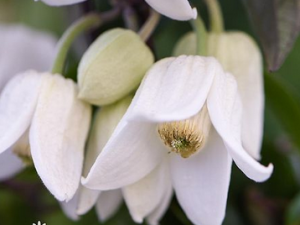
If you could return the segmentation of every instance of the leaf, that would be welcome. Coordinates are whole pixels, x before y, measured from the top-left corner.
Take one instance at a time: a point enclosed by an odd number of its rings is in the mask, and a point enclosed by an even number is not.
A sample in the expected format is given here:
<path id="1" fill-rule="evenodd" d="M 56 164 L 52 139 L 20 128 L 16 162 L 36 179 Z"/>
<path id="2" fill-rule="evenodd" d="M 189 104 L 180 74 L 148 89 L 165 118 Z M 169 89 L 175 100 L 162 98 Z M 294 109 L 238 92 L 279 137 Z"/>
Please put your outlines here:
<path id="1" fill-rule="evenodd" d="M 299 225 L 300 223 L 300 194 L 298 194 L 298 195 L 292 202 L 289 206 L 288 211 L 287 209 L 286 221 L 286 225 Z"/>
<path id="2" fill-rule="evenodd" d="M 290 51 L 291 50 L 300 30 L 300 0 L 243 0 L 245 4 L 249 14 L 251 20 L 255 30 L 259 37 L 265 56 L 268 66 L 269 71 L 275 71 L 279 69 Z"/>
<path id="3" fill-rule="evenodd" d="M 298 96 L 279 78 L 269 74 L 265 74 L 265 86 L 266 100 L 268 107 L 269 105 L 282 126 L 289 135 L 291 139 L 300 152 L 300 104 L 299 99 L 295 98 Z"/>

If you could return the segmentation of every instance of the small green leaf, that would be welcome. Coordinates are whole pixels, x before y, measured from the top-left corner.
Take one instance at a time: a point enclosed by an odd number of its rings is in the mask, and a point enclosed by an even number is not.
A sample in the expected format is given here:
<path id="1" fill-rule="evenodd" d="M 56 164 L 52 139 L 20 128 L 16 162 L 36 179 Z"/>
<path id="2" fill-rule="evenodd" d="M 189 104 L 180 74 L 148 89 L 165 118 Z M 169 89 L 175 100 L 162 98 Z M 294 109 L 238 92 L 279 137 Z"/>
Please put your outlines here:
<path id="1" fill-rule="evenodd" d="M 266 100 L 267 106 L 271 107 L 272 110 L 284 129 L 289 135 L 294 144 L 300 151 L 300 103 L 298 98 L 297 100 L 297 96 L 280 78 L 273 75 L 265 74 L 265 80 Z"/>

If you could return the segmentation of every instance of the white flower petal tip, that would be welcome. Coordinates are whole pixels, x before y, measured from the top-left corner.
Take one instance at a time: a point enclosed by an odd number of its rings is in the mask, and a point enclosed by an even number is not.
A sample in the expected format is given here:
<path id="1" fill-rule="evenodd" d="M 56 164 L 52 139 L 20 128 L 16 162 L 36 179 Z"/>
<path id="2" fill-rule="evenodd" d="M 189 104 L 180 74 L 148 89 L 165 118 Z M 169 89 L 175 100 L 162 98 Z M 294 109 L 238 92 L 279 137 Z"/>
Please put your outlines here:
<path id="1" fill-rule="evenodd" d="M 122 189 L 125 201 L 131 215 L 131 216 L 136 223 L 142 223 L 144 219 L 154 211 L 164 199 L 164 195 L 171 184 L 171 181 L 169 173 L 168 162 L 166 158 L 161 164 L 145 177 L 137 182 L 131 185 L 127 186 Z"/>
<path id="2" fill-rule="evenodd" d="M 119 209 L 121 205 L 123 200 L 122 193 L 120 189 L 118 189 L 116 190 L 105 191 L 100 194 L 100 195 L 96 205 L 96 212 L 100 221 L 103 223 L 112 217 Z"/>
<path id="3" fill-rule="evenodd" d="M 162 161 L 167 152 L 161 141 L 157 140 L 157 131 L 156 126 L 150 123 L 126 123 L 126 114 L 117 127 L 112 136 L 92 167 L 86 179 L 82 178 L 82 184 L 90 189 L 107 190 L 120 188 L 136 182 L 147 175 L 149 173 Z"/>
<path id="4" fill-rule="evenodd" d="M 186 20 L 195 19 L 197 16 L 197 12 L 196 8 L 192 8 L 188 0 L 163 0 L 165 1 L 157 0 L 146 0 L 147 3 L 153 8 L 160 13 L 172 19 L 177 20 L 182 20 L 182 21 Z"/>
<path id="5" fill-rule="evenodd" d="M 222 67 L 215 58 L 211 57 L 191 56 L 187 56 L 183 55 L 176 58 L 166 58 L 156 63 L 148 72 L 138 90 L 128 111 L 127 115 L 129 120 L 159 122 L 177 121 L 186 119 L 198 113 L 203 106 L 207 98 L 208 94 L 213 82 L 214 78 L 217 73 L 223 73 Z"/>
<path id="6" fill-rule="evenodd" d="M 67 5 L 76 4 L 87 0 L 41 0 L 45 3 L 51 6 L 60 6 Z"/>
<path id="7" fill-rule="evenodd" d="M 79 215 L 83 215 L 87 213 L 88 211 L 92 209 L 92 208 L 96 203 L 101 192 L 100 191 L 92 190 L 86 188 L 82 186 L 80 186 L 78 196 L 78 202 L 76 212 Z"/>
<path id="8" fill-rule="evenodd" d="M 2 181 L 8 179 L 12 177 L 23 169 L 25 166 L 19 157 L 18 157 L 13 153 L 11 149 L 10 149 L 0 154 L 0 181 Z"/>
<path id="9" fill-rule="evenodd" d="M 78 89 L 73 81 L 66 79 L 59 75 L 42 74 L 44 80 L 38 100 L 30 130 L 29 138 L 30 142 L 32 158 L 36 169 L 44 184 L 55 197 L 61 201 L 69 201 L 74 195 L 79 185 L 82 169 L 83 161 L 84 147 L 89 127 L 91 115 L 91 106 L 77 99 Z"/>
<path id="10" fill-rule="evenodd" d="M 10 147 L 19 139 L 29 126 L 31 122 L 33 116 L 37 101 L 42 81 L 40 74 L 34 71 L 28 71 L 13 78 L 5 87 L 0 97 L 0 153 L 4 151 Z"/>

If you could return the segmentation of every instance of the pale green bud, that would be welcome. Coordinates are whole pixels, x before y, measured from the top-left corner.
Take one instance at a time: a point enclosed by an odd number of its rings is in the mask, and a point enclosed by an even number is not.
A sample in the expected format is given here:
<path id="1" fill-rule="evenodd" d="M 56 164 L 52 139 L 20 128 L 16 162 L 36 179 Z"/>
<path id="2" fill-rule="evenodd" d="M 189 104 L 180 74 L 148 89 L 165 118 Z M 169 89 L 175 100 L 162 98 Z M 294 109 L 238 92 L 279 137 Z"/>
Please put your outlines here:
<path id="1" fill-rule="evenodd" d="M 122 98 L 137 88 L 146 72 L 154 62 L 154 58 L 151 51 L 136 33 L 129 30 L 117 28 L 104 33 L 93 43 L 85 53 L 80 63 L 78 71 L 78 81 L 80 90 L 79 97 L 95 105 L 103 105 L 110 104 Z"/>

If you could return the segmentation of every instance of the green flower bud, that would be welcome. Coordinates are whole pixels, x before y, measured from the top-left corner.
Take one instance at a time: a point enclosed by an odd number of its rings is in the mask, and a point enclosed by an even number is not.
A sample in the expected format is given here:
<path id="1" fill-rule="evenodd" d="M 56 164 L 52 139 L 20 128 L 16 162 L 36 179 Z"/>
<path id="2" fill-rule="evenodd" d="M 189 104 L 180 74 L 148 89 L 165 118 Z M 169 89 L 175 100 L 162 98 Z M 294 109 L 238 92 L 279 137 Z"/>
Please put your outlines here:
<path id="1" fill-rule="evenodd" d="M 85 53 L 80 63 L 78 71 L 78 81 L 80 90 L 79 97 L 95 105 L 105 105 L 110 104 L 122 98 L 137 88 L 144 75 L 154 62 L 154 58 L 152 52 L 140 38 L 137 34 L 129 30 L 117 28 L 104 33 L 93 43 Z"/>

